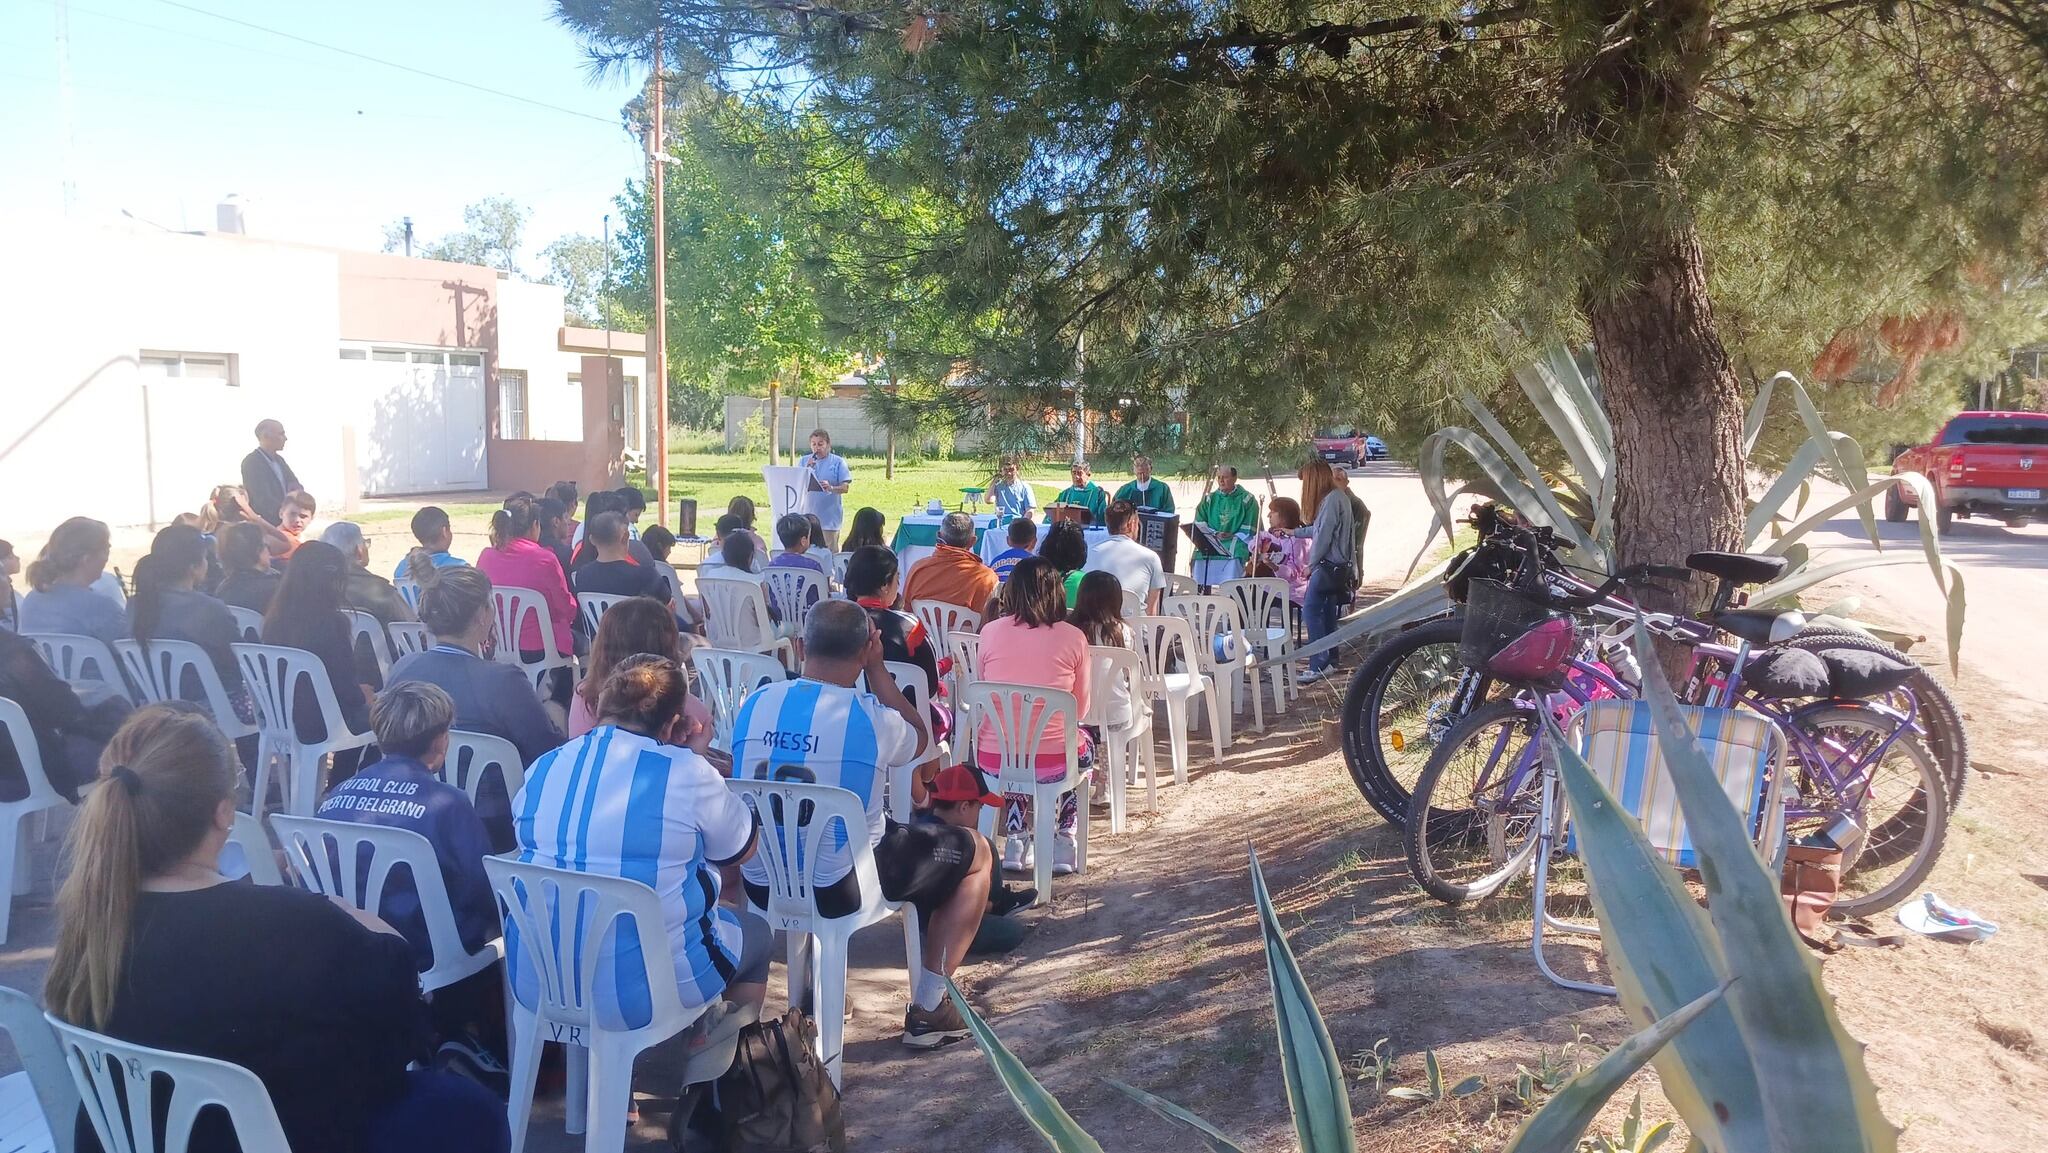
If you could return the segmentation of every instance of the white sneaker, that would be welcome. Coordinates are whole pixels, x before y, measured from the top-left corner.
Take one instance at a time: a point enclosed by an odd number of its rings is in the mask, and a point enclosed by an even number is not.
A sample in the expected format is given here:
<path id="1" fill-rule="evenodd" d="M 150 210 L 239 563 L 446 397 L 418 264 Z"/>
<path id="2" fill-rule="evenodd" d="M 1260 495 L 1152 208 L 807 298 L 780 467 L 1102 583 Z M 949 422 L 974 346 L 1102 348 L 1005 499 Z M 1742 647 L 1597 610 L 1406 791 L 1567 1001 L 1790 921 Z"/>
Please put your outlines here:
<path id="1" fill-rule="evenodd" d="M 1073 834 L 1055 834 L 1055 860 L 1051 871 L 1054 876 L 1072 875 L 1077 872 L 1078 846 Z"/>
<path id="2" fill-rule="evenodd" d="M 1314 684 L 1329 678 L 1334 671 L 1329 668 L 1322 669 L 1311 669 L 1298 674 L 1295 679 L 1297 684 L 1305 685 Z"/>
<path id="3" fill-rule="evenodd" d="M 1025 852 L 1028 843 L 1020 835 L 1006 835 L 1003 854 L 1002 867 L 1005 872 L 1020 872 L 1029 869 L 1025 862 Z"/>

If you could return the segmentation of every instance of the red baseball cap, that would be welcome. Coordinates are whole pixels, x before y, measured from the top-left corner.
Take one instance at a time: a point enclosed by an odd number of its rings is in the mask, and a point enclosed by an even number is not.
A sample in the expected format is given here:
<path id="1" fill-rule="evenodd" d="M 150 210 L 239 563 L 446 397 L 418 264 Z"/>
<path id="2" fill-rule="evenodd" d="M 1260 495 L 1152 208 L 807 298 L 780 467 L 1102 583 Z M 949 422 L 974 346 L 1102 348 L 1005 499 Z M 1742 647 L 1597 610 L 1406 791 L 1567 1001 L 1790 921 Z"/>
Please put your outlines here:
<path id="1" fill-rule="evenodd" d="M 991 806 L 1003 805 L 1002 798 L 988 790 L 984 777 L 974 768 L 962 764 L 942 768 L 935 778 L 930 790 L 930 796 L 934 801 L 951 804 L 974 801 Z"/>

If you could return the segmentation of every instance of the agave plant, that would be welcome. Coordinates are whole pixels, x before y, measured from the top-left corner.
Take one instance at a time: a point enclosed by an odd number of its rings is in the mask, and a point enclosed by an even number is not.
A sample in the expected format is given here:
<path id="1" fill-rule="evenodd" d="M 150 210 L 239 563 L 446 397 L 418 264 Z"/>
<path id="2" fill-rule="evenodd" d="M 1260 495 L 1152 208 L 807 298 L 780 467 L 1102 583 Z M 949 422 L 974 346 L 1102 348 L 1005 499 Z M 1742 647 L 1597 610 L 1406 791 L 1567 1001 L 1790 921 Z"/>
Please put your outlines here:
<path id="1" fill-rule="evenodd" d="M 1859 1044 L 1844 1031 L 1810 954 L 1797 938 L 1770 874 L 1715 777 L 1638 629 L 1657 731 L 1693 839 L 1710 900 L 1703 910 L 1628 815 L 1553 728 L 1545 736 L 1565 789 L 1607 956 L 1624 1010 L 1641 1030 L 1562 1086 L 1515 1134 L 1508 1153 L 1574 1153 L 1599 1111 L 1644 1064 L 1655 1064 L 1664 1093 L 1691 1132 L 1696 1147 L 1708 1153 L 1895 1153 L 1897 1132 L 1881 1114 Z M 1301 1153 L 1352 1153 L 1355 1143 L 1344 1069 L 1283 933 L 1254 851 L 1249 864 L 1270 979 L 1280 1062 Z M 1023 1115 L 1057 1153 L 1100 1153 L 1100 1146 L 1034 1077 L 954 988 L 953 999 Z M 1113 1079 L 1107 1083 L 1194 1134 L 1211 1153 L 1243 1153 L 1226 1134 L 1182 1105 Z"/>
<path id="2" fill-rule="evenodd" d="M 1478 428 L 1446 427 L 1425 439 L 1418 454 L 1418 471 L 1435 516 L 1418 558 L 1426 554 L 1438 535 L 1452 536 L 1452 504 L 1462 495 L 1481 494 L 1509 505 L 1529 523 L 1548 526 L 1575 545 L 1575 563 L 1596 571 L 1610 571 L 1616 552 L 1613 530 L 1615 455 L 1613 433 L 1594 390 L 1567 349 L 1555 345 L 1539 360 L 1516 371 L 1515 378 L 1561 447 L 1570 472 L 1553 476 L 1539 467 L 1490 409 L 1468 390 L 1459 397 Z M 1793 374 L 1781 372 L 1764 384 L 1745 415 L 1744 451 L 1753 450 L 1779 393 L 1788 395 L 1808 436 L 1767 489 L 1752 501 L 1740 546 L 1788 558 L 1789 567 L 1778 580 L 1751 593 L 1751 602 L 1759 607 L 1788 604 L 1811 586 L 1862 568 L 1924 562 L 1947 602 L 1946 631 L 1952 668 L 1957 667 L 1965 605 L 1962 575 L 1943 558 L 1934 517 L 1920 517 L 1920 553 L 1884 552 L 1872 505 L 1892 483 L 1911 487 L 1923 507 L 1933 507 L 1932 487 L 1924 476 L 1912 472 L 1871 480 L 1861 446 L 1850 435 L 1829 430 L 1807 390 Z M 1301 650 L 1301 656 L 1432 615 L 1445 605 L 1438 587 L 1439 568 L 1413 578 L 1393 596 L 1350 618 L 1329 638 Z M 1855 508 L 1876 554 L 1813 567 L 1803 538 L 1829 519 Z M 1806 510 L 1815 473 L 1823 472 L 1848 492 L 1843 498 L 1810 512 Z M 1462 485 L 1453 483 L 1452 452 L 1468 458 L 1478 477 Z M 1836 620 L 1894 641 L 1899 637 L 1854 621 Z"/>

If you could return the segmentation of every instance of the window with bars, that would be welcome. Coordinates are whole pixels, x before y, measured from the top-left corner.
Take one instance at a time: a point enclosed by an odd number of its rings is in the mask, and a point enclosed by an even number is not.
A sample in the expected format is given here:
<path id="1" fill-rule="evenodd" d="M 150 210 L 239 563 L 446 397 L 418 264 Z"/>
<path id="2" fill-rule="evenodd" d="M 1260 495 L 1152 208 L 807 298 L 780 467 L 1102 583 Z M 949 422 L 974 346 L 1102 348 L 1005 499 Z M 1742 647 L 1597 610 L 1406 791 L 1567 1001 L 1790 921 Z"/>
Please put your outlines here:
<path id="1" fill-rule="evenodd" d="M 499 374 L 499 438 L 506 440 L 525 440 L 529 436 L 527 374 L 524 370 L 500 369 Z"/>

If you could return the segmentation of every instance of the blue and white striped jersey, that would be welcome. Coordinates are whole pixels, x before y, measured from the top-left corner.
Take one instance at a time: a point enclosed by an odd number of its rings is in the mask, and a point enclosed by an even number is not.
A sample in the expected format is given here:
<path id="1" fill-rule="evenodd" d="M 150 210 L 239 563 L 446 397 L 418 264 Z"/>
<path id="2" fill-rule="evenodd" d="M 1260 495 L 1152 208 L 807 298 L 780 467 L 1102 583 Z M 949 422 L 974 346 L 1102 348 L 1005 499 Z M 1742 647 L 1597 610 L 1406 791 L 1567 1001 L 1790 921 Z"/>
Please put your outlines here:
<path id="1" fill-rule="evenodd" d="M 579 872 L 628 878 L 649 885 L 660 899 L 682 1004 L 693 1007 L 715 1000 L 735 973 L 743 939 L 733 911 L 717 907 L 719 879 L 715 868 L 746 853 L 754 837 L 754 818 L 711 764 L 695 753 L 606 724 L 536 759 L 513 806 L 520 860 Z M 645 1024 L 650 1012 L 639 940 L 613 926 L 603 945 L 611 978 L 600 980 L 596 998 L 600 1018 L 615 1028 Z M 522 1002 L 531 1003 L 532 976 L 509 936 L 506 947 Z"/>
<path id="2" fill-rule="evenodd" d="M 734 723 L 734 776 L 747 779 L 804 781 L 847 789 L 860 799 L 866 811 L 870 846 L 879 841 L 886 827 L 882 785 L 891 769 L 914 763 L 921 735 L 906 719 L 865 692 L 806 678 L 766 685 L 748 694 Z M 835 825 L 812 874 L 815 885 L 832 885 L 851 871 L 852 860 L 843 835 Z M 759 861 L 749 861 L 742 869 L 748 881 L 766 885 L 768 872 Z"/>

